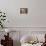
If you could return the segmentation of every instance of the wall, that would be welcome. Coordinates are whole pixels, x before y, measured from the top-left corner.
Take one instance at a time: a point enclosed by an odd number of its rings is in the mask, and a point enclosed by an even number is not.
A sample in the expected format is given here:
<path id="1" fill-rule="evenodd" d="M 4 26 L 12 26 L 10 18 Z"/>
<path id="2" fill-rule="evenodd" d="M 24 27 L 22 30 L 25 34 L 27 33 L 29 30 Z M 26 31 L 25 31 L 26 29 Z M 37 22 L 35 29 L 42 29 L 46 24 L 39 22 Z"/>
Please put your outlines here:
<path id="1" fill-rule="evenodd" d="M 26 33 L 27 34 L 28 32 L 31 32 L 31 31 L 46 31 L 46 0 L 0 0 L 0 8 L 3 11 L 6 12 L 7 18 L 8 21 L 5 24 L 6 27 L 8 27 L 8 30 L 9 28 L 12 28 L 13 30 L 15 30 L 15 31 L 22 31 L 22 32 L 20 32 L 22 35 Z M 24 7 L 25 8 L 25 7 L 28 8 L 28 14 L 27 15 L 25 14 L 25 15 L 22 15 L 20 14 L 20 8 L 23 8 Z M 23 33 L 23 31 L 27 31 L 25 33 Z M 13 27 L 13 28 L 12 27 Z M 46 33 L 46 32 L 45 33 Z M 17 35 L 17 34 L 16 35 Z"/>
<path id="2" fill-rule="evenodd" d="M 0 0 L 0 8 L 1 10 L 6 12 L 7 17 L 8 21 L 6 25 L 8 27 L 46 27 L 46 0 L 6 0 L 8 1 L 4 0 Z M 26 8 L 24 7 L 28 8 L 28 14 L 27 15 L 25 14 L 26 15 L 21 15 L 20 12 L 20 8 Z"/>

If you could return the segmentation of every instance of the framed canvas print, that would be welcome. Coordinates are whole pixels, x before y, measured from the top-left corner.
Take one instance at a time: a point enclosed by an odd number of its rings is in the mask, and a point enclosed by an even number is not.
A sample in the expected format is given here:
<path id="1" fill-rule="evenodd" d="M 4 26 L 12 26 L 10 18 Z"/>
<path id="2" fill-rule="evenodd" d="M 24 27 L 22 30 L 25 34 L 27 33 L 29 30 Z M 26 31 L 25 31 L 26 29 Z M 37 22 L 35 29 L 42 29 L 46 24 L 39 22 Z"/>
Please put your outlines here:
<path id="1" fill-rule="evenodd" d="M 28 12 L 28 8 L 20 8 L 20 14 L 27 14 Z"/>

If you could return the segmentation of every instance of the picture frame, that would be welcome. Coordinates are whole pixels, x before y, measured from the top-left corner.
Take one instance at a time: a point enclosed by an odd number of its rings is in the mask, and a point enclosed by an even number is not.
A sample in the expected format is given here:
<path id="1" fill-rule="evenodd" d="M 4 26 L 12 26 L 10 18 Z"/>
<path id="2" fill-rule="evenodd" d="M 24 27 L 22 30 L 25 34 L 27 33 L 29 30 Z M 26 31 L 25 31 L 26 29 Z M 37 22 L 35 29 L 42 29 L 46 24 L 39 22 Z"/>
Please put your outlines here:
<path id="1" fill-rule="evenodd" d="M 20 8 L 20 14 L 27 14 L 28 12 L 28 8 Z"/>

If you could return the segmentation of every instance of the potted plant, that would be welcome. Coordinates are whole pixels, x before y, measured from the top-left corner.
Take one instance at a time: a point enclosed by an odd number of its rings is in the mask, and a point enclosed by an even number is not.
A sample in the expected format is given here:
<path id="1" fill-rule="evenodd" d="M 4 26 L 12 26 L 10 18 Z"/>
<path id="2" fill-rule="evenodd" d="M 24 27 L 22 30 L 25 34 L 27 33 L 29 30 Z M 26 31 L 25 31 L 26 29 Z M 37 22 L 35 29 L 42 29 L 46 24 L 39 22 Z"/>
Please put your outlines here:
<path id="1" fill-rule="evenodd" d="M 6 19 L 6 16 L 4 12 L 0 11 L 0 27 L 3 28 L 4 28 L 4 23 Z"/>

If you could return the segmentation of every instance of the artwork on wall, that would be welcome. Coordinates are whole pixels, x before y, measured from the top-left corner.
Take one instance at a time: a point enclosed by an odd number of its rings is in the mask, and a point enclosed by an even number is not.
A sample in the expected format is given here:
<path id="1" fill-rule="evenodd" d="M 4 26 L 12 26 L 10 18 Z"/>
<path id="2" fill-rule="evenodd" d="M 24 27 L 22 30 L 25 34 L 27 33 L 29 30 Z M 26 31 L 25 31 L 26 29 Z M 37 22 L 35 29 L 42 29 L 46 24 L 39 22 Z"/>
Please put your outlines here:
<path id="1" fill-rule="evenodd" d="M 20 8 L 20 14 L 27 14 L 28 12 L 28 8 Z"/>

